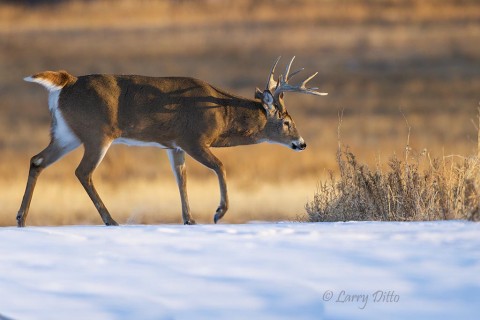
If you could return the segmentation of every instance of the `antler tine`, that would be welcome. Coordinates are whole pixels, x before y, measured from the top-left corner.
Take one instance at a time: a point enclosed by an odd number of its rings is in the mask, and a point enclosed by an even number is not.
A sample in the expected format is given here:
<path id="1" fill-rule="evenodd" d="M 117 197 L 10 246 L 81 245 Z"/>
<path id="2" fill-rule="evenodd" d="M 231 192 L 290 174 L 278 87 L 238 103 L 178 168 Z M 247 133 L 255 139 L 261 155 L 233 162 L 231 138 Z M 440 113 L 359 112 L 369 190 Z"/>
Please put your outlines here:
<path id="1" fill-rule="evenodd" d="M 287 83 L 294 75 L 303 70 L 303 68 L 294 72 L 290 75 L 290 79 L 288 78 L 288 74 L 293 60 L 293 58 L 286 70 L 286 77 L 280 77 L 279 82 L 276 89 L 275 88 L 274 97 L 277 100 L 282 92 L 297 92 L 321 96 L 327 95 L 328 93 L 317 92 L 318 88 L 306 88 L 306 84 L 318 74 L 318 72 L 315 73 L 302 82 L 296 85 L 291 85 Z"/>
<path id="2" fill-rule="evenodd" d="M 271 70 L 266 86 L 266 90 L 270 90 L 274 87 L 279 85 L 278 84 L 274 79 L 274 75 L 275 69 L 278 63 L 281 58 L 281 56 L 279 56 L 275 62 Z"/>
<path id="3" fill-rule="evenodd" d="M 327 93 L 314 91 L 318 88 L 309 88 L 305 91 L 300 91 L 307 94 L 310 94 L 318 96 L 325 96 L 329 94 Z"/>
<path id="4" fill-rule="evenodd" d="M 300 72 L 304 70 L 304 68 L 301 68 L 293 72 L 292 73 L 290 76 L 289 81 L 294 76 Z"/>
<path id="5" fill-rule="evenodd" d="M 284 81 L 287 82 L 288 82 L 289 78 L 290 77 L 288 77 L 291 66 L 295 58 L 295 56 L 293 56 L 291 60 L 287 66 L 285 72 Z"/>
<path id="6" fill-rule="evenodd" d="M 296 70 L 289 75 L 289 74 L 291 67 L 292 64 L 295 58 L 295 56 L 293 56 L 291 60 L 287 66 L 286 69 L 285 74 L 286 75 L 282 78 L 284 83 L 288 83 L 295 75 L 304 70 L 304 68 L 301 68 Z"/>
<path id="7" fill-rule="evenodd" d="M 315 77 L 318 73 L 317 71 L 316 73 L 315 73 L 304 81 L 301 85 L 302 92 L 306 92 L 305 93 L 314 95 L 323 96 L 328 95 L 328 93 L 317 92 L 318 88 L 317 87 L 307 88 L 305 84 Z"/>
<path id="8" fill-rule="evenodd" d="M 316 73 L 315 73 L 308 78 L 304 81 L 302 82 L 301 87 L 304 88 L 305 88 L 306 83 L 308 82 L 315 77 L 318 73 L 317 71 Z"/>

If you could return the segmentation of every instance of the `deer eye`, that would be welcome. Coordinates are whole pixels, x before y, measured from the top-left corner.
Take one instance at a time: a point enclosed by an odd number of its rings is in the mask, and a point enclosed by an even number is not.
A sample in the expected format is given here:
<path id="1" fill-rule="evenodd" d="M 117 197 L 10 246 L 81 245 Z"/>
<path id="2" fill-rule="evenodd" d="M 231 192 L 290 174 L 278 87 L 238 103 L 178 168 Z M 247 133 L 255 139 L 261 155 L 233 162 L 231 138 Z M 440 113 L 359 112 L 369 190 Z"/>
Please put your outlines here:
<path id="1" fill-rule="evenodd" d="M 283 124 L 285 127 L 290 128 L 291 124 L 290 121 L 284 121 Z"/>

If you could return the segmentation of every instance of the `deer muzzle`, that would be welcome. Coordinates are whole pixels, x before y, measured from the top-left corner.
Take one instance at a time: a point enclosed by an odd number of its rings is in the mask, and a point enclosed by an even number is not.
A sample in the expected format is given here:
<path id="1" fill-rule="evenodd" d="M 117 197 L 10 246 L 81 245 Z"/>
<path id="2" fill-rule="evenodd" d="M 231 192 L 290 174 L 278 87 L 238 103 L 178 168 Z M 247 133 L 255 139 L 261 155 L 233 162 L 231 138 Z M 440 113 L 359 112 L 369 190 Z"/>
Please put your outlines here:
<path id="1" fill-rule="evenodd" d="M 305 149 L 307 145 L 306 144 L 303 138 L 301 138 L 297 140 L 292 142 L 291 147 L 293 150 L 297 151 L 301 151 Z"/>

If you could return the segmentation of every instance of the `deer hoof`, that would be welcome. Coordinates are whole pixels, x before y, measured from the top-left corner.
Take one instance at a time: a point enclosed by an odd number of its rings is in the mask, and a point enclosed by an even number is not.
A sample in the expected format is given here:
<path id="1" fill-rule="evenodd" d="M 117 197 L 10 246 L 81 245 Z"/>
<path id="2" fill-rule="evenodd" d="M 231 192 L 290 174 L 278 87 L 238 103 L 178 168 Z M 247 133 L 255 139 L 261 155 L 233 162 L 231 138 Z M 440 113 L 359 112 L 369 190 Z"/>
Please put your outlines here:
<path id="1" fill-rule="evenodd" d="M 25 219 L 24 219 L 22 214 L 19 212 L 17 215 L 16 219 L 17 221 L 17 226 L 20 227 L 25 227 Z"/>
<path id="2" fill-rule="evenodd" d="M 221 204 L 217 209 L 215 214 L 214 217 L 214 223 L 216 224 L 219 220 L 223 218 L 228 209 L 228 205 L 226 204 Z"/>
<path id="3" fill-rule="evenodd" d="M 108 226 L 119 226 L 119 225 L 116 221 L 112 220 L 109 221 L 105 223 L 107 227 Z"/>
<path id="4" fill-rule="evenodd" d="M 191 219 L 189 220 L 184 222 L 184 225 L 196 225 L 196 224 L 195 220 Z"/>

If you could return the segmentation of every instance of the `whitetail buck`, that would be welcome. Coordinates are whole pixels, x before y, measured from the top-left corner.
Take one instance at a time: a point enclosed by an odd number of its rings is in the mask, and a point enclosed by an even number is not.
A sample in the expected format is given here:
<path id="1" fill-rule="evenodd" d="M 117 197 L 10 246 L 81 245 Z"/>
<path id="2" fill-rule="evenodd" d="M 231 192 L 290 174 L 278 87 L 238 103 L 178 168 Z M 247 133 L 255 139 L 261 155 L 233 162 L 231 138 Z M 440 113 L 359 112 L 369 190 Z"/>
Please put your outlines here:
<path id="1" fill-rule="evenodd" d="M 181 199 L 183 223 L 194 224 L 189 207 L 186 188 L 185 153 L 215 172 L 218 177 L 221 195 L 220 204 L 214 216 L 215 223 L 224 216 L 228 208 L 228 200 L 225 171 L 223 165 L 210 151 L 210 147 L 225 147 L 254 144 L 263 142 L 278 143 L 298 151 L 306 149 L 306 145 L 285 107 L 283 97 L 284 92 L 298 92 L 316 95 L 327 95 L 305 86 L 317 73 L 297 85 L 289 85 L 290 78 L 303 69 L 298 70 L 289 75 L 290 68 L 294 58 L 288 64 L 284 75 L 275 80 L 274 73 L 279 57 L 271 70 L 265 90 L 256 89 L 254 100 L 236 96 L 200 80 L 183 77 L 150 77 L 130 75 L 90 75 L 75 77 L 64 71 L 46 71 L 27 77 L 26 81 L 39 83 L 49 90 L 49 108 L 52 115 L 50 144 L 41 152 L 32 158 L 25 193 L 17 217 L 18 227 L 24 227 L 37 178 L 42 170 L 82 144 L 84 145 L 84 155 L 75 173 L 96 207 L 105 225 L 117 225 L 97 193 L 92 182 L 92 174 L 113 142 L 139 146 L 155 146 L 166 149 L 177 181 Z"/>

